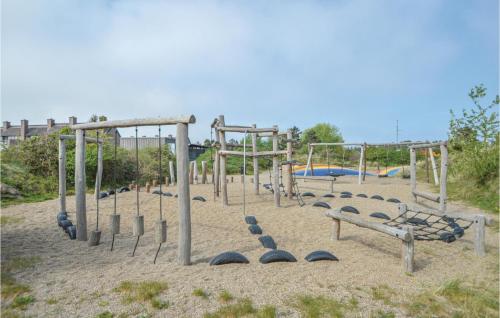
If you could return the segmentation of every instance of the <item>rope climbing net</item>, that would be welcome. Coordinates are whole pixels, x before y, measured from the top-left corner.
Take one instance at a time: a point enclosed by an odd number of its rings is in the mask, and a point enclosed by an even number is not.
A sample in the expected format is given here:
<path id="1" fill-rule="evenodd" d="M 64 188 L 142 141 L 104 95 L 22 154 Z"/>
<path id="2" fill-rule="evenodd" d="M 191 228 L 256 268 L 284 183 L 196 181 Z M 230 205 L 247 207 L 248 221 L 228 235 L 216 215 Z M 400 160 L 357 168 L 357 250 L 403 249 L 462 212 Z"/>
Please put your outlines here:
<path id="1" fill-rule="evenodd" d="M 454 218 L 446 216 L 440 216 L 423 211 L 416 211 L 408 210 L 402 213 L 397 217 L 383 223 L 392 227 L 401 228 L 404 224 L 413 226 L 415 240 L 424 240 L 428 241 L 439 240 L 448 242 L 452 242 L 464 235 L 465 230 L 469 228 L 474 223 L 472 222 L 458 217 Z"/>

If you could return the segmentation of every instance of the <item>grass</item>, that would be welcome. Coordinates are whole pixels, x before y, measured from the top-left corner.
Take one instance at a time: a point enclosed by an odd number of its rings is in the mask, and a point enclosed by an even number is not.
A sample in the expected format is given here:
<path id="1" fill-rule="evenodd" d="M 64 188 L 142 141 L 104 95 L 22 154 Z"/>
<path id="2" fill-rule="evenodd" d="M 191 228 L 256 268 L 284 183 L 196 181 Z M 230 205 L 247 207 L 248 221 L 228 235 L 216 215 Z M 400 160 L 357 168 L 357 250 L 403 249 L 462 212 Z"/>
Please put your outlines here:
<path id="1" fill-rule="evenodd" d="M 10 306 L 13 308 L 24 310 L 27 309 L 27 306 L 34 302 L 35 302 L 35 298 L 33 296 L 29 295 L 22 295 L 24 296 L 19 296 L 15 297 L 13 301 Z"/>
<path id="2" fill-rule="evenodd" d="M 31 290 L 30 286 L 23 284 L 18 283 L 14 277 L 11 272 L 18 271 L 32 267 L 38 262 L 40 261 L 40 257 L 17 257 L 6 261 L 2 263 L 1 270 L 1 282 L 2 288 L 1 292 L 2 298 L 6 299 L 14 298 L 23 294 L 29 293 Z"/>
<path id="3" fill-rule="evenodd" d="M 199 288 L 198 288 L 194 290 L 193 289 L 192 295 L 198 297 L 205 299 L 208 299 L 208 295 L 203 289 Z"/>
<path id="4" fill-rule="evenodd" d="M 395 313 L 390 311 L 387 312 L 379 309 L 380 310 L 374 311 L 376 312 L 371 313 L 370 317 L 373 318 L 395 318 Z"/>
<path id="5" fill-rule="evenodd" d="M 392 305 L 394 304 L 392 300 L 392 298 L 396 293 L 393 289 L 386 285 L 380 285 L 375 287 L 371 287 L 372 298 L 375 300 L 380 300 L 381 302 L 382 300 L 385 305 Z"/>
<path id="6" fill-rule="evenodd" d="M 115 315 L 111 312 L 109 311 L 105 311 L 103 312 L 102 312 L 95 316 L 97 318 L 113 318 L 114 316 Z"/>
<path id="7" fill-rule="evenodd" d="M 219 301 L 226 303 L 229 302 L 235 298 L 226 290 L 224 290 L 220 292 L 218 296 Z"/>
<path id="8" fill-rule="evenodd" d="M 59 301 L 55 298 L 50 298 L 46 300 L 46 303 L 49 305 L 57 304 L 58 302 Z"/>
<path id="9" fill-rule="evenodd" d="M 166 309 L 170 307 L 170 303 L 167 301 L 162 300 L 157 298 L 153 298 L 155 299 L 152 299 L 151 304 L 153 308 L 161 310 L 162 309 Z"/>
<path id="10" fill-rule="evenodd" d="M 272 318 L 276 317 L 276 308 L 273 306 L 265 306 L 259 309 L 255 308 L 251 300 L 247 298 L 238 300 L 236 303 L 230 305 L 226 305 L 218 309 L 212 313 L 205 313 L 203 318 L 223 318 L 244 317 L 267 318 Z"/>
<path id="11" fill-rule="evenodd" d="M 301 317 L 315 318 L 324 317 L 339 318 L 344 317 L 346 311 L 349 311 L 357 309 L 358 304 L 357 300 L 353 301 L 351 297 L 348 304 L 346 304 L 334 299 L 322 296 L 318 296 L 300 295 L 290 304 L 300 312 Z"/>
<path id="12" fill-rule="evenodd" d="M 128 281 L 124 281 L 112 291 L 123 294 L 122 303 L 129 304 L 135 302 L 141 303 L 148 302 L 152 304 L 155 298 L 162 292 L 168 288 L 167 284 L 163 282 L 153 281 L 134 282 Z"/>
<path id="13" fill-rule="evenodd" d="M 0 204 L 1 208 L 5 208 L 9 206 L 21 204 L 26 203 L 35 203 L 53 199 L 57 198 L 58 194 L 56 193 L 44 193 L 42 194 L 32 194 L 24 196 L 17 198 L 3 198 L 0 200 Z"/>
<path id="14" fill-rule="evenodd" d="M 471 318 L 474 317 L 498 317 L 499 309 L 498 291 L 498 286 L 491 288 L 481 285 L 467 284 L 460 280 L 456 279 L 447 282 L 435 291 L 427 291 L 417 295 L 410 303 L 404 304 L 409 315 L 413 317 L 423 317 L 438 316 Z"/>
<path id="15" fill-rule="evenodd" d="M 103 300 L 98 302 L 98 306 L 103 307 L 105 307 L 109 305 L 109 301 Z"/>
<path id="16" fill-rule="evenodd" d="M 25 219 L 21 217 L 7 216 L 0 216 L 0 225 L 3 226 L 7 225 L 8 224 L 16 224 L 21 222 Z M 4 200 L 2 197 L 2 201 Z"/>

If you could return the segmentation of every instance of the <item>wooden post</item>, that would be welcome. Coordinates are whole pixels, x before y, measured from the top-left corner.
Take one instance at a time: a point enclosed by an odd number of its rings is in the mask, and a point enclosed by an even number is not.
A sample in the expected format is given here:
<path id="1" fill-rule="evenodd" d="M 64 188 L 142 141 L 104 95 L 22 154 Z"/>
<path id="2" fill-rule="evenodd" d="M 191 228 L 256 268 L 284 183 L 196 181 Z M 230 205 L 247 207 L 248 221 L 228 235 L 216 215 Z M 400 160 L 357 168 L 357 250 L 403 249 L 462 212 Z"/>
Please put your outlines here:
<path id="1" fill-rule="evenodd" d="M 179 230 L 178 253 L 178 263 L 181 265 L 189 265 L 191 262 L 191 229 L 190 198 L 189 175 L 188 132 L 188 124 L 177 124 L 176 148 L 177 170 L 177 188 L 178 196 Z"/>
<path id="2" fill-rule="evenodd" d="M 194 166 L 192 160 L 189 164 L 189 184 L 193 184 L 194 178 Z"/>
<path id="3" fill-rule="evenodd" d="M 85 163 L 86 152 L 85 145 L 85 131 L 80 129 L 75 131 L 76 137 L 75 162 L 75 189 L 76 211 L 77 240 L 82 241 L 87 241 L 87 229 L 86 206 L 86 186 Z"/>
<path id="4" fill-rule="evenodd" d="M 360 157 L 358 171 L 358 184 L 362 184 L 362 169 L 363 165 L 364 151 L 364 147 L 361 147 L 360 150 Z"/>
<path id="5" fill-rule="evenodd" d="M 66 145 L 64 139 L 59 139 L 59 195 L 59 212 L 67 212 L 66 209 Z"/>
<path id="6" fill-rule="evenodd" d="M 198 170 L 198 166 L 196 161 L 193 161 L 193 175 L 194 183 L 197 184 L 198 184 L 198 179 L 199 175 Z"/>
<path id="7" fill-rule="evenodd" d="M 474 243 L 475 251 L 476 255 L 481 257 L 485 256 L 485 217 L 481 215 L 477 215 L 475 218 L 474 223 L 474 235 L 475 233 Z"/>
<path id="8" fill-rule="evenodd" d="M 167 175 L 165 178 L 165 186 L 169 186 L 170 184 L 170 179 Z"/>
<path id="9" fill-rule="evenodd" d="M 308 169 L 311 169 L 312 172 L 312 159 L 313 146 L 309 145 L 309 150 L 308 157 L 305 170 L 304 172 L 304 176 L 307 176 L 307 173 Z M 313 175 L 312 173 L 310 174 Z"/>
<path id="10" fill-rule="evenodd" d="M 434 156 L 432 149 L 433 148 L 428 148 L 428 150 L 431 162 L 433 173 L 435 186 L 439 184 L 439 178 L 436 164 Z"/>
<path id="11" fill-rule="evenodd" d="M 399 215 L 406 223 L 407 218 L 407 214 L 408 208 L 406 204 L 402 203 L 400 203 L 398 207 L 399 209 Z"/>
<path id="12" fill-rule="evenodd" d="M 157 180 L 155 179 L 153 180 L 152 181 L 152 186 L 154 189 L 157 185 Z"/>
<path id="13" fill-rule="evenodd" d="M 173 161 L 169 161 L 169 166 L 170 178 L 172 185 L 175 185 L 176 177 L 175 179 L 175 174 L 174 165 Z"/>
<path id="14" fill-rule="evenodd" d="M 220 185 L 221 181 L 220 174 L 220 160 L 219 149 L 217 146 L 215 149 L 214 160 L 213 175 L 214 173 L 213 179 L 215 194 L 216 197 L 219 197 L 220 191 Z M 215 141 L 217 145 L 220 145 L 220 136 L 216 125 L 215 130 Z"/>
<path id="15" fill-rule="evenodd" d="M 273 158 L 273 173 L 274 181 L 273 179 L 274 197 L 275 204 L 278 208 L 280 205 L 280 191 L 279 170 L 279 160 L 278 155 L 274 155 Z M 276 152 L 278 151 L 278 132 L 276 131 L 274 132 L 273 133 L 273 151 Z M 276 128 L 278 127 L 276 126 L 272 126 Z"/>
<path id="16" fill-rule="evenodd" d="M 416 165 L 417 167 L 416 158 L 416 152 L 415 148 L 411 148 L 410 151 L 410 178 L 412 195 L 413 195 L 415 203 L 417 201 L 417 197 L 414 193 L 416 190 Z"/>
<path id="17" fill-rule="evenodd" d="M 222 188 L 221 186 L 222 194 L 222 202 L 223 206 L 228 206 L 227 182 L 226 161 L 226 157 L 227 156 L 224 155 L 220 156 L 220 176 L 222 180 Z M 220 148 L 222 150 L 226 150 L 226 146 L 225 133 L 223 130 L 219 130 Z M 224 116 L 220 114 L 219 119 L 219 127 L 224 127 L 225 125 Z"/>
<path id="18" fill-rule="evenodd" d="M 292 161 L 293 151 L 293 145 L 292 141 L 293 137 L 292 130 L 288 128 L 287 133 L 287 162 L 288 160 L 287 169 L 287 196 L 289 200 L 293 200 L 293 166 L 291 162 Z"/>
<path id="19" fill-rule="evenodd" d="M 403 265 L 404 271 L 408 273 L 412 273 L 414 270 L 414 233 L 413 228 L 414 227 L 405 225 L 406 226 L 402 226 L 402 229 L 407 231 L 410 237 L 408 240 L 404 240 L 402 241 L 402 245 L 403 253 L 402 251 Z"/>
<path id="20" fill-rule="evenodd" d="M 146 187 L 146 192 L 149 193 L 150 193 L 151 186 L 149 182 L 146 182 L 145 189 Z"/>
<path id="21" fill-rule="evenodd" d="M 95 200 L 99 199 L 103 170 L 103 144 L 98 142 L 97 147 L 98 148 L 97 155 L 97 171 L 95 185 Z"/>
<path id="22" fill-rule="evenodd" d="M 339 240 L 340 238 L 340 226 L 341 222 L 339 219 L 333 218 L 332 219 L 333 223 L 332 224 L 332 234 L 331 239 L 335 241 Z"/>
<path id="23" fill-rule="evenodd" d="M 206 184 L 207 182 L 207 161 L 203 161 L 201 162 L 202 166 L 202 178 L 201 182 L 202 184 Z"/>
<path id="24" fill-rule="evenodd" d="M 447 175 L 448 157 L 448 153 L 447 144 L 445 143 L 440 146 L 441 154 L 441 167 L 440 184 L 440 188 L 439 203 L 441 213 L 446 211 L 447 197 Z"/>
<path id="25" fill-rule="evenodd" d="M 427 183 L 430 183 L 429 166 L 429 153 L 426 151 L 423 152 L 427 155 L 425 155 L 425 165 L 426 175 Z"/>
<path id="26" fill-rule="evenodd" d="M 364 150 L 363 152 L 364 154 L 364 158 L 363 177 L 362 181 L 365 181 L 366 177 L 367 169 L 367 147 L 366 141 L 363 146 Z"/>
<path id="27" fill-rule="evenodd" d="M 254 178 L 253 176 L 254 182 L 254 193 L 259 196 L 259 172 L 258 157 L 253 157 L 253 172 Z M 252 133 L 252 149 L 253 153 L 257 153 L 257 135 L 256 133 Z M 256 124 L 253 124 L 251 127 L 256 128 Z"/>

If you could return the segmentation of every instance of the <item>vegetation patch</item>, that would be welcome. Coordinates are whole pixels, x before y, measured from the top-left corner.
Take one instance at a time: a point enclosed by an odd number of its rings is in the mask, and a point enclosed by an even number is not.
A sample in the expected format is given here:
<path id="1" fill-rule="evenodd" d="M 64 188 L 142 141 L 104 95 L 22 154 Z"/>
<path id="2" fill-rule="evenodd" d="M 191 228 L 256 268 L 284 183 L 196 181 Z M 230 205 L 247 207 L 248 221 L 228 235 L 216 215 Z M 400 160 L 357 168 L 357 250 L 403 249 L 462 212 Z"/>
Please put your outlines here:
<path id="1" fill-rule="evenodd" d="M 247 298 L 238 300 L 235 304 L 228 305 L 221 307 L 216 311 L 212 313 L 205 313 L 204 318 L 220 318 L 243 317 L 268 318 L 272 318 L 276 317 L 276 308 L 273 306 L 265 306 L 259 309 L 255 308 L 251 300 Z"/>
<path id="2" fill-rule="evenodd" d="M 21 222 L 25 219 L 21 217 L 7 216 L 0 216 L 0 225 L 3 226 L 9 224 L 16 224 Z M 2 198 L 2 202 L 4 199 L 5 198 Z"/>
<path id="3" fill-rule="evenodd" d="M 219 301 L 226 303 L 229 302 L 235 298 L 226 290 L 224 290 L 220 292 L 218 296 Z"/>
<path id="4" fill-rule="evenodd" d="M 192 295 L 198 297 L 205 299 L 208 299 L 208 295 L 203 289 L 199 288 L 198 288 L 194 290 L 193 289 Z"/>
<path id="5" fill-rule="evenodd" d="M 158 298 L 153 298 L 151 302 L 153 308 L 161 310 L 162 309 L 166 309 L 170 307 L 170 303 L 167 301 L 162 300 Z"/>
<path id="6" fill-rule="evenodd" d="M 391 311 L 378 310 L 374 312 L 369 316 L 372 318 L 395 318 L 395 313 Z"/>
<path id="7" fill-rule="evenodd" d="M 29 295 L 22 295 L 24 296 L 19 296 L 15 297 L 13 301 L 10 306 L 13 308 L 15 308 L 23 310 L 27 309 L 27 306 L 34 302 L 35 302 L 35 298 L 33 296 Z"/>
<path id="8" fill-rule="evenodd" d="M 321 317 L 326 317 L 339 318 L 344 317 L 346 311 L 351 311 L 357 309 L 358 303 L 351 300 L 347 303 L 344 303 L 334 299 L 322 296 L 318 296 L 300 295 L 291 303 L 291 306 L 298 310 L 303 317 L 308 317 L 312 318 Z"/>
<path id="9" fill-rule="evenodd" d="M 113 289 L 113 291 L 119 293 L 124 294 L 122 299 L 123 303 L 128 304 L 135 302 L 141 303 L 148 302 L 153 303 L 154 298 L 158 296 L 161 292 L 165 291 L 168 287 L 167 283 L 155 281 L 134 282 L 128 281 L 123 281 L 119 286 Z"/>
<path id="10" fill-rule="evenodd" d="M 102 312 L 97 315 L 96 314 L 96 318 L 113 318 L 114 316 L 115 315 L 111 312 L 109 311 L 106 311 Z"/>
<path id="11" fill-rule="evenodd" d="M 396 293 L 393 289 L 386 285 L 379 285 L 381 286 L 371 287 L 372 297 L 374 300 L 378 300 L 382 301 L 386 305 L 394 305 L 392 298 Z"/>
<path id="12" fill-rule="evenodd" d="M 494 288 L 489 288 L 483 285 L 478 286 L 467 284 L 457 279 L 448 282 L 433 292 L 429 291 L 419 294 L 410 302 L 404 306 L 411 317 L 428 317 L 432 316 L 447 317 L 498 317 L 499 307 L 498 292 L 499 294 L 498 285 Z"/>

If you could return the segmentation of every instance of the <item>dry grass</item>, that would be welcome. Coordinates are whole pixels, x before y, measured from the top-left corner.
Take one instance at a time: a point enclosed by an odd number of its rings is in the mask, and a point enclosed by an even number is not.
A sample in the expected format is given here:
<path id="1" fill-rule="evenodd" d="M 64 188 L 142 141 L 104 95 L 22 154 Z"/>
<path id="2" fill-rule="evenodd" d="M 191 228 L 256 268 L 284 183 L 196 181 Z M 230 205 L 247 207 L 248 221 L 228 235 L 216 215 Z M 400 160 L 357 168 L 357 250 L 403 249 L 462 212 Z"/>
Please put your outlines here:
<path id="1" fill-rule="evenodd" d="M 135 303 L 133 302 L 141 303 L 150 302 L 152 306 L 155 301 L 155 298 L 169 287 L 165 282 L 152 281 L 134 282 L 128 281 L 124 281 L 112 291 L 123 294 L 122 302 L 125 304 Z"/>
<path id="2" fill-rule="evenodd" d="M 206 313 L 203 318 L 223 318 L 244 317 L 267 318 L 273 318 L 277 316 L 276 307 L 267 305 L 259 309 L 255 308 L 251 300 L 247 298 L 239 300 L 234 304 L 228 305 L 221 307 L 216 311 L 212 313 Z"/>
<path id="3" fill-rule="evenodd" d="M 198 288 L 194 290 L 193 289 L 192 295 L 198 297 L 205 299 L 208 299 L 208 295 L 203 289 L 199 288 Z"/>
<path id="4" fill-rule="evenodd" d="M 316 296 L 300 295 L 302 296 L 297 296 L 295 300 L 291 302 L 291 306 L 298 310 L 302 317 L 314 318 L 325 317 L 339 318 L 344 317 L 346 311 L 352 311 L 357 309 L 358 303 L 355 298 L 351 298 L 347 304 L 334 299 L 321 296 Z"/>
<path id="5" fill-rule="evenodd" d="M 3 226 L 9 224 L 16 224 L 22 222 L 24 219 L 22 217 L 4 216 L 0 216 L 0 225 Z"/>
<path id="6" fill-rule="evenodd" d="M 220 292 L 218 296 L 219 301 L 225 303 L 229 302 L 235 298 L 226 290 L 224 290 Z"/>

